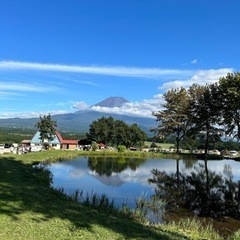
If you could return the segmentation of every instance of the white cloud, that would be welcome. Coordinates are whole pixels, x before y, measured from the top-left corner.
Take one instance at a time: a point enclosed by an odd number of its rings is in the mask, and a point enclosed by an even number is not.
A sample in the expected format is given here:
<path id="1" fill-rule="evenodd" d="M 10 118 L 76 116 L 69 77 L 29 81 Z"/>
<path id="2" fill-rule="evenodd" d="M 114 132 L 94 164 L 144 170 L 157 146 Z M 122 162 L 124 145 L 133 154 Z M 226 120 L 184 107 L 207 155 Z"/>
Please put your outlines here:
<path id="1" fill-rule="evenodd" d="M 76 76 L 72 77 L 66 77 L 61 75 L 57 78 L 59 78 L 72 82 L 80 84 L 92 86 L 97 87 L 97 86 L 94 82 L 85 80 L 79 80 L 75 79 L 77 78 Z"/>
<path id="2" fill-rule="evenodd" d="M 140 102 L 134 102 L 126 103 L 121 107 L 117 107 L 111 108 L 107 107 L 93 106 L 89 108 L 88 109 L 104 113 L 108 113 L 124 115 L 133 116 L 138 116 L 150 118 L 154 118 L 151 114 L 155 111 L 159 111 L 164 100 L 163 99 L 162 94 L 158 94 L 158 95 L 153 96 L 153 99 L 146 99 Z M 73 104 L 73 107 L 80 110 L 87 109 L 88 106 L 86 103 L 82 102 L 77 102 Z"/>
<path id="3" fill-rule="evenodd" d="M 145 117 L 150 118 L 155 118 L 152 116 L 152 112 L 161 110 L 161 105 L 164 101 L 161 93 L 157 95 L 154 95 L 152 99 L 144 99 L 143 101 L 137 102 L 133 102 L 124 104 L 122 107 L 116 107 L 112 108 L 93 106 L 91 107 L 86 103 L 82 101 L 76 102 L 72 104 L 72 108 L 76 109 L 77 110 L 85 110 L 87 109 L 105 113 L 119 114 L 131 116 Z M 15 118 L 13 117 L 28 118 L 34 117 L 38 118 L 41 115 L 45 115 L 50 113 L 52 115 L 69 113 L 69 111 L 57 110 L 53 110 L 51 111 L 43 111 L 15 112 L 0 112 L 0 118 Z"/>
<path id="4" fill-rule="evenodd" d="M 0 91 L 0 99 L 11 99 L 16 97 L 17 96 L 21 97 L 24 95 L 22 94 L 12 92 L 4 91 Z"/>
<path id="5" fill-rule="evenodd" d="M 193 59 L 191 62 L 191 64 L 197 64 L 198 60 L 197 59 Z"/>
<path id="6" fill-rule="evenodd" d="M 39 118 L 40 115 L 46 115 L 50 114 L 53 115 L 60 114 L 64 114 L 69 113 L 69 111 L 57 110 L 53 110 L 49 111 L 39 111 L 19 112 L 0 112 L 0 119 L 15 118 L 15 117 L 22 118 Z"/>
<path id="7" fill-rule="evenodd" d="M 220 77 L 223 77 L 227 75 L 227 73 L 233 72 L 233 69 L 229 68 L 223 68 L 219 69 L 201 70 L 196 71 L 194 75 L 189 79 L 185 80 L 180 80 L 170 81 L 165 83 L 161 86 L 158 89 L 166 91 L 173 88 L 180 88 L 182 87 L 187 88 L 191 86 L 194 83 L 201 85 L 209 84 L 214 83 L 219 81 Z"/>
<path id="8" fill-rule="evenodd" d="M 49 71 L 60 72 L 83 73 L 94 74 L 107 75 L 116 76 L 133 77 L 156 78 L 163 76 L 187 76 L 191 75 L 194 71 L 188 70 L 171 69 L 151 68 L 139 68 L 135 67 L 113 66 L 88 66 L 66 65 L 54 64 L 34 63 L 28 62 L 6 61 L 0 61 L 0 70 L 18 70 L 41 71 Z"/>
<path id="9" fill-rule="evenodd" d="M 0 61 L 0 73 L 6 70 L 11 70 L 11 72 L 16 70 L 23 71 L 23 73 L 35 71 L 48 71 L 60 73 L 65 72 L 69 72 L 71 76 L 64 79 L 73 82 L 95 86 L 97 85 L 90 81 L 82 81 L 75 78 L 74 73 L 85 73 L 129 77 L 139 77 L 163 79 L 166 81 L 170 77 L 177 80 L 165 82 L 159 89 L 164 92 L 172 88 L 178 88 L 182 87 L 187 88 L 194 83 L 201 85 L 203 84 L 217 82 L 220 77 L 226 76 L 228 72 L 233 72 L 233 69 L 229 68 L 225 68 L 193 71 L 184 70 L 152 68 L 144 68 L 118 67 L 113 66 L 107 67 L 85 66 L 78 66 L 64 65 L 21 62 L 9 61 Z M 121 108 L 91 107 L 92 110 L 109 113 L 123 114 L 131 116 L 140 116 L 152 118 L 152 112 L 158 111 L 162 109 L 163 99 L 162 94 L 159 94 L 152 97 L 152 99 L 145 99 L 141 101 L 128 103 L 124 104 Z M 16 80 L 12 82 L 0 81 L 0 88 L 1 100 L 15 96 L 20 96 L 26 92 L 47 92 L 59 90 L 59 88 L 55 87 L 52 83 L 47 85 L 43 85 L 43 82 L 35 83 L 37 82 L 17 82 Z M 39 112 L 14 112 L 0 113 L 0 118 L 23 117 L 21 118 L 37 117 L 41 114 L 46 114 L 50 112 Z M 81 101 L 73 103 L 72 108 L 84 110 L 85 109 L 90 109 L 87 103 Z M 58 110 L 58 111 L 53 110 L 49 113 L 53 114 L 66 113 L 67 111 Z M 64 78 L 64 74 L 59 74 L 60 78 Z M 196 58 L 191 62 L 197 62 Z M 68 112 L 72 111 L 71 108 Z M 56 110 L 56 105 L 54 107 Z"/>
<path id="10" fill-rule="evenodd" d="M 75 108 L 79 110 L 84 110 L 89 109 L 89 105 L 86 103 L 82 101 L 78 101 L 80 102 L 76 102 L 73 104 L 73 108 Z"/>
<path id="11" fill-rule="evenodd" d="M 56 87 L 50 86 L 45 87 L 38 84 L 29 84 L 18 82 L 0 82 L 0 90 L 21 91 L 36 92 L 40 92 L 53 91 L 57 89 Z"/>
<path id="12" fill-rule="evenodd" d="M 110 108 L 104 107 L 94 106 L 90 109 L 100 112 L 109 113 L 122 114 L 132 116 L 140 116 L 144 117 L 153 118 L 152 113 L 158 111 L 162 109 L 162 105 L 164 101 L 162 93 L 157 95 L 154 95 L 152 99 L 146 99 L 142 101 L 138 102 L 134 102 L 126 103 L 121 107 Z M 166 91 L 172 88 L 178 88 L 183 87 L 187 88 L 194 83 L 196 83 L 200 85 L 213 83 L 218 81 L 220 77 L 226 76 L 228 72 L 233 72 L 233 70 L 229 68 L 223 68 L 221 69 L 201 70 L 197 71 L 190 79 L 185 80 L 179 80 L 168 82 L 163 84 L 159 89 Z M 75 108 L 82 109 L 82 101 L 80 105 L 75 104 Z"/>

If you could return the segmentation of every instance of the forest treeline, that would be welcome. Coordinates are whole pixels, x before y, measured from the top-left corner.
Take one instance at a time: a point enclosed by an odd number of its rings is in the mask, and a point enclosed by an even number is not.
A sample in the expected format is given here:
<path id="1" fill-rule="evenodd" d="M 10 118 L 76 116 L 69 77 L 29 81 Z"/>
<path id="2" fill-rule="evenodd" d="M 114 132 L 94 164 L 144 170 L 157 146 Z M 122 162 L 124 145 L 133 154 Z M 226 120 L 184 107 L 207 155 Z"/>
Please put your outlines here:
<path id="1" fill-rule="evenodd" d="M 0 127 L 0 143 L 5 143 L 9 144 L 16 143 L 20 143 L 24 140 L 29 140 L 33 137 L 37 130 L 32 128 L 10 128 Z M 80 134 L 76 133 L 71 133 L 61 132 L 61 135 L 66 139 L 81 139 L 86 137 L 86 134 L 84 133 Z"/>

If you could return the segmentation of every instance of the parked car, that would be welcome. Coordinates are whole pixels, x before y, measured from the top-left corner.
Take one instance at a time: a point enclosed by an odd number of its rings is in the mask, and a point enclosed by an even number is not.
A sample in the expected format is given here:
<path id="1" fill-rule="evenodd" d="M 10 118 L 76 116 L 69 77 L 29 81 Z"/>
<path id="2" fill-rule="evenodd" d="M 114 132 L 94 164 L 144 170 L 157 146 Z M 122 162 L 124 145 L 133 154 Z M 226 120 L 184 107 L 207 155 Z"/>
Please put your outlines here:
<path id="1" fill-rule="evenodd" d="M 30 152 L 37 152 L 42 151 L 42 146 L 31 146 Z"/>
<path id="2" fill-rule="evenodd" d="M 229 153 L 230 155 L 235 156 L 239 153 L 238 152 L 234 150 L 230 150 Z"/>

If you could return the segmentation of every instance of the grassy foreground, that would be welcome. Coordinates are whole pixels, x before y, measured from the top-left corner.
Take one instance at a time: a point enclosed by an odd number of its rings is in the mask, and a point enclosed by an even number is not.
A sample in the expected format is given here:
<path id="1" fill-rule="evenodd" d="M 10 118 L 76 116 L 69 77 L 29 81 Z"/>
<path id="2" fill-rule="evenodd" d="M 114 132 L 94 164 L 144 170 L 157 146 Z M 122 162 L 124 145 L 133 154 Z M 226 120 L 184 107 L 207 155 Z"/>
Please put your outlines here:
<path id="1" fill-rule="evenodd" d="M 43 161 L 49 159 L 53 160 L 57 158 L 72 158 L 77 156 L 80 152 L 58 151 L 48 151 L 37 153 L 31 153 L 24 155 L 11 155 L 13 154 L 0 155 L 0 224 L 1 222 L 0 239 L 8 240 L 41 239 L 92 239 L 113 239 L 156 239 L 160 240 L 195 239 L 222 239 L 215 233 L 211 231 L 205 231 L 199 227 L 199 223 L 186 223 L 182 225 L 151 226 L 142 224 L 136 220 L 106 211 L 101 211 L 90 207 L 86 207 L 76 202 L 72 201 L 61 193 L 49 187 L 49 181 L 47 175 L 42 171 L 32 167 L 34 163 Z"/>

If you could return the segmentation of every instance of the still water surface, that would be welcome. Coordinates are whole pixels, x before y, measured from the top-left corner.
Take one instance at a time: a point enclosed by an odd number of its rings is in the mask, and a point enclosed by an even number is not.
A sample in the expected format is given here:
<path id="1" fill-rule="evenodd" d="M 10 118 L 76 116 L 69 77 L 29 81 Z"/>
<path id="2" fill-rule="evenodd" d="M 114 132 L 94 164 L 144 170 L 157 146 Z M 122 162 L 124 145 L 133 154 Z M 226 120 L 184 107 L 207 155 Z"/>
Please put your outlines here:
<path id="1" fill-rule="evenodd" d="M 113 199 L 116 206 L 122 206 L 123 203 L 128 205 L 131 208 L 135 207 L 135 202 L 138 197 L 143 195 L 149 197 L 155 193 L 155 184 L 149 184 L 148 179 L 153 177 L 151 172 L 154 168 L 160 171 L 164 171 L 168 174 L 174 174 L 178 172 L 182 174 L 189 174 L 197 169 L 200 164 L 204 164 L 204 161 L 200 160 L 181 160 L 177 161 L 173 159 L 145 159 L 123 158 L 97 157 L 81 157 L 76 159 L 58 162 L 49 164 L 48 167 L 53 175 L 53 182 L 52 184 L 54 188 L 62 188 L 65 193 L 71 194 L 77 190 L 81 191 L 85 194 L 97 193 L 99 195 L 105 194 L 109 199 Z M 240 162 L 232 160 L 209 160 L 207 163 L 208 172 L 214 172 L 221 175 L 223 177 L 227 177 L 231 176 L 232 181 L 236 182 L 240 180 Z"/>
<path id="2" fill-rule="evenodd" d="M 135 208 L 135 202 L 139 196 L 144 196 L 149 198 L 153 195 L 164 197 L 170 205 L 180 206 L 180 202 L 185 209 L 179 208 L 180 211 L 167 211 L 164 218 L 176 221 L 180 218 L 186 218 L 194 216 L 207 217 L 206 221 L 212 225 L 222 236 L 226 237 L 232 234 L 240 228 L 240 162 L 232 160 L 207 160 L 209 161 L 198 160 L 150 159 L 119 158 L 101 157 L 81 157 L 77 159 L 57 162 L 49 164 L 48 167 L 52 174 L 53 179 L 52 186 L 55 188 L 62 188 L 66 194 L 71 194 L 78 190 L 86 194 L 97 193 L 100 197 L 104 194 L 110 199 L 114 200 L 115 205 L 120 207 L 125 203 L 131 208 Z M 152 184 L 149 184 L 149 179 L 153 179 Z M 157 178 L 157 184 L 153 181 Z M 158 170 L 152 172 L 153 168 Z"/>

